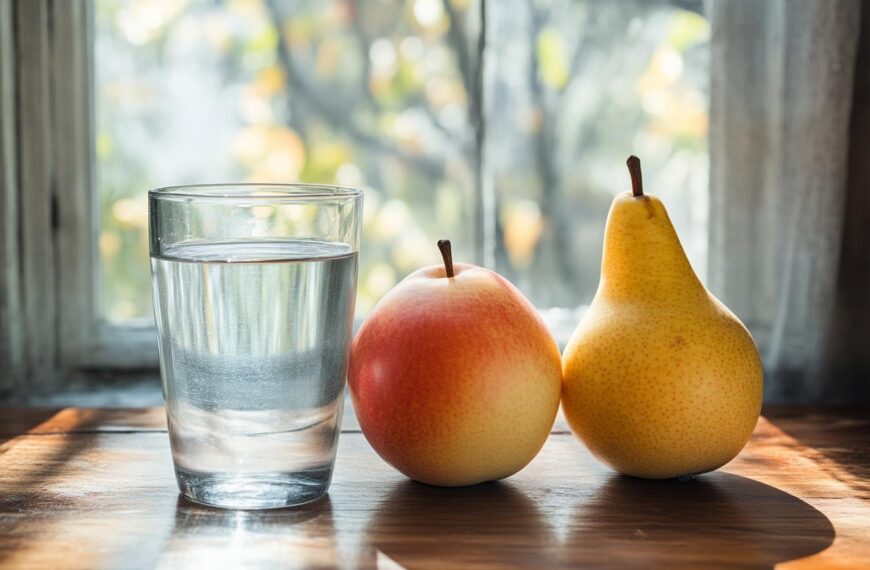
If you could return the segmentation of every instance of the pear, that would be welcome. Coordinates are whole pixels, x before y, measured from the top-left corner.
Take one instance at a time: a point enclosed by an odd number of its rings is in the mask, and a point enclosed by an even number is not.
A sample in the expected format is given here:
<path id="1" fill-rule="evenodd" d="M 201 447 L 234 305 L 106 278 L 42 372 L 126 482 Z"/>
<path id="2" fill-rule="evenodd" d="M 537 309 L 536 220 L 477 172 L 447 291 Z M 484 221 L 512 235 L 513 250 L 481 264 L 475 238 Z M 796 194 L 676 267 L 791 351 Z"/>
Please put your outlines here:
<path id="1" fill-rule="evenodd" d="M 633 156 L 628 159 L 633 189 L 614 198 L 606 225 L 600 285 L 592 303 L 563 353 L 563 412 L 573 432 L 601 460 L 622 473 L 642 478 L 659 479 L 697 474 L 717 469 L 735 457 L 750 438 L 760 414 L 764 377 L 760 358 L 752 337 L 740 320 L 705 288 L 692 269 L 661 200 L 643 193 L 640 160 Z"/>

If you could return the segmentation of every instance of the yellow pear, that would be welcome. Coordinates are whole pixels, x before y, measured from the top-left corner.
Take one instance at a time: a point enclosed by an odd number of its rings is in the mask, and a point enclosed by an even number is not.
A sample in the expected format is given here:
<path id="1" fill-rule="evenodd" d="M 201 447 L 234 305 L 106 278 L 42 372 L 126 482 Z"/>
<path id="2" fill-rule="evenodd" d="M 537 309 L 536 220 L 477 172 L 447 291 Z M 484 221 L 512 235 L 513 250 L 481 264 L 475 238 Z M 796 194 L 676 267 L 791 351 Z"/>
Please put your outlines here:
<path id="1" fill-rule="evenodd" d="M 702 473 L 716 469 L 734 458 L 749 439 L 759 417 L 763 390 L 762 366 L 754 341 L 741 321 L 703 286 L 691 267 L 661 200 L 643 193 L 639 159 L 630 156 L 628 163 L 633 189 L 614 198 L 606 226 L 600 284 L 592 304 L 568 344 L 563 355 L 563 411 L 572 430 L 597 457 L 621 473 L 646 478 L 658 479 Z"/>

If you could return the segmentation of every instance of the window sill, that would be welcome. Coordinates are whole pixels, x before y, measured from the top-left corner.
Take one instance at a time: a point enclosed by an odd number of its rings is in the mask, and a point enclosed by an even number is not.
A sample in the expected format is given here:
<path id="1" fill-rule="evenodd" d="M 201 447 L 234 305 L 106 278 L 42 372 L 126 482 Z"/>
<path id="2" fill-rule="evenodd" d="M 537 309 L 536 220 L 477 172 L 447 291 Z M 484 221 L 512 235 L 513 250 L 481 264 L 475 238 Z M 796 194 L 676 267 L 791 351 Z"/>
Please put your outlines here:
<path id="1" fill-rule="evenodd" d="M 118 408 L 163 406 L 163 398 L 159 375 L 155 370 L 142 372 L 87 372 L 75 373 L 60 387 L 47 392 L 13 394 L 0 398 L 0 407 L 66 407 L 70 406 Z"/>

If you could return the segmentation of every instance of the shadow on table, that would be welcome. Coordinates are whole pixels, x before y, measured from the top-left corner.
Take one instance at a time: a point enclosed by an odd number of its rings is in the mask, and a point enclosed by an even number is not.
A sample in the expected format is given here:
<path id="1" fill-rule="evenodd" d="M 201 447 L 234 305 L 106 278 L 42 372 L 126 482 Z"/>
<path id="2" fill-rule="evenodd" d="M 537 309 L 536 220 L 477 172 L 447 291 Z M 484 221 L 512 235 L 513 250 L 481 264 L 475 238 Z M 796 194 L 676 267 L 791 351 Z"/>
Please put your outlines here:
<path id="1" fill-rule="evenodd" d="M 794 440 L 802 446 L 822 454 L 853 479 L 849 484 L 870 491 L 870 450 L 867 434 L 870 429 L 870 408 L 828 408 L 767 406 L 762 414 L 771 426 Z M 844 478 L 836 473 L 832 475 L 839 479 Z M 804 454 L 804 450 L 798 448 L 798 452 Z M 822 470 L 829 466 L 821 465 Z"/>
<path id="2" fill-rule="evenodd" d="M 391 568 L 391 563 L 413 568 L 470 567 L 523 567 L 706 568 L 723 566 L 741 568 L 772 568 L 778 563 L 808 556 L 826 549 L 834 541 L 835 529 L 823 514 L 797 497 L 751 479 L 717 471 L 685 482 L 675 480 L 649 481 L 614 475 L 574 508 L 552 509 L 546 515 L 529 496 L 509 483 L 491 483 L 467 488 L 443 489 L 406 481 L 393 488 L 377 508 L 366 529 L 364 549 L 378 557 L 374 564 Z M 572 496 L 562 487 L 555 496 Z"/>
<path id="3" fill-rule="evenodd" d="M 420 568 L 469 567 L 480 565 L 492 568 L 517 566 L 547 568 L 547 555 L 556 545 L 551 526 L 533 500 L 510 483 L 496 482 L 461 488 L 439 488 L 404 480 L 391 489 L 366 527 L 363 550 L 376 556 L 373 566 L 391 568 L 397 567 Z"/>
<path id="4" fill-rule="evenodd" d="M 778 563 L 811 555 L 827 548 L 834 541 L 835 529 L 823 514 L 805 502 L 789 494 L 751 479 L 722 472 L 716 472 L 686 481 L 671 480 L 649 481 L 614 475 L 589 499 L 578 505 L 571 523 L 571 528 L 561 563 L 565 565 L 608 565 L 621 568 L 643 567 L 700 568 L 723 566 L 742 568 L 772 568 Z"/>
<path id="5" fill-rule="evenodd" d="M 55 416 L 63 409 L 59 408 L 8 408 L 0 407 L 0 445 L 18 436 L 27 434 Z"/>

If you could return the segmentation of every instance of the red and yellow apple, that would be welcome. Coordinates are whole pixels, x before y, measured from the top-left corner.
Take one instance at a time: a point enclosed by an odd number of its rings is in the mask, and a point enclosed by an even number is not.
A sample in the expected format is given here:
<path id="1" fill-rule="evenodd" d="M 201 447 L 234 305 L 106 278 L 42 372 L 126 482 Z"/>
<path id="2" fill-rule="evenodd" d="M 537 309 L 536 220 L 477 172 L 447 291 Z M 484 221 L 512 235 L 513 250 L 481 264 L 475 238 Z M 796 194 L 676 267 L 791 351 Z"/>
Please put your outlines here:
<path id="1" fill-rule="evenodd" d="M 533 307 L 513 285 L 495 272 L 469 264 L 451 262 L 449 241 L 438 242 L 446 264 L 424 268 L 408 276 L 382 299 L 356 334 L 351 351 L 348 376 L 353 404 L 363 433 L 380 457 L 411 478 L 431 485 L 460 486 L 505 478 L 519 471 L 533 459 L 546 440 L 558 410 L 561 386 L 561 364 L 559 348 Z"/>

